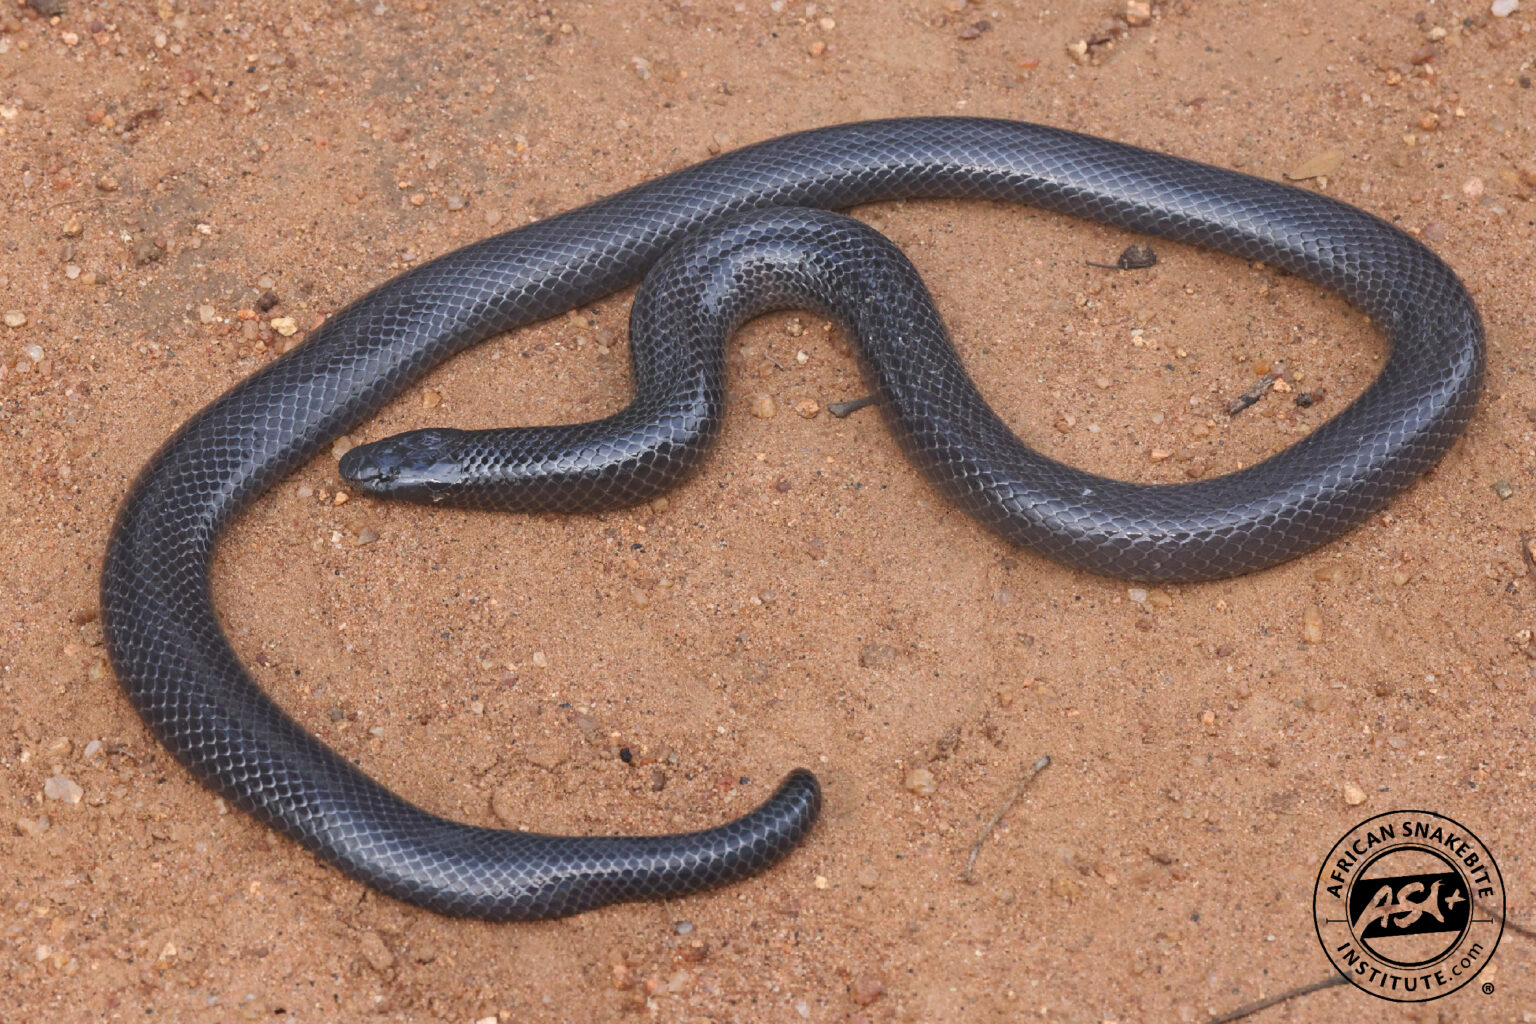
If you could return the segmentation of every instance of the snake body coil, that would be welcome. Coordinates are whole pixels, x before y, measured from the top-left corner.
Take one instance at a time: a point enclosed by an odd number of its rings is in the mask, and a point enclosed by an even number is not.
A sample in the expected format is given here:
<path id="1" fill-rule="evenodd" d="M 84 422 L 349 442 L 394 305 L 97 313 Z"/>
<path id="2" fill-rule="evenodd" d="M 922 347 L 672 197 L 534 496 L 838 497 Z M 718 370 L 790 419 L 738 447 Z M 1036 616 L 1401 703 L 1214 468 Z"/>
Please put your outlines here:
<path id="1" fill-rule="evenodd" d="M 1062 130 L 1014 122 L 934 118 L 862 123 L 811 131 L 755 145 L 449 254 L 393 279 L 331 318 L 301 345 L 222 396 L 186 423 L 149 462 L 124 500 L 103 567 L 103 623 L 121 685 L 148 725 L 204 782 L 358 878 L 402 899 L 446 913 L 499 919 L 555 917 L 622 899 L 679 894 L 742 877 L 780 858 L 812 824 L 821 796 L 809 772 L 793 772 L 764 805 L 744 818 L 701 833 L 648 837 L 554 837 L 473 827 L 443 819 L 401 800 L 307 733 L 258 689 L 227 643 L 211 599 L 210 565 L 220 530 L 257 496 L 451 355 L 496 334 L 588 303 L 634 282 L 683 239 L 637 294 L 634 316 L 635 405 L 596 424 L 475 433 L 424 431 L 350 452 L 341 469 L 366 490 L 415 498 L 541 510 L 592 508 L 640 500 L 677 481 L 716 433 L 723 402 L 721 339 L 747 316 L 793 303 L 839 318 L 859 338 L 868 375 L 906 449 L 943 492 L 1004 537 L 1089 571 L 1146 580 L 1202 580 L 1260 569 L 1329 541 L 1381 506 L 1448 450 L 1469 418 L 1481 386 L 1482 326 L 1465 288 L 1441 261 L 1405 233 L 1348 205 L 1286 186 Z M 910 197 L 968 197 L 1019 201 L 1268 263 L 1336 290 L 1375 320 L 1392 345 L 1386 368 L 1358 400 L 1307 438 L 1264 462 L 1229 476 L 1164 487 L 1112 481 L 1064 466 L 1026 449 L 975 393 L 914 270 L 880 236 L 848 219 L 810 210 Z"/>

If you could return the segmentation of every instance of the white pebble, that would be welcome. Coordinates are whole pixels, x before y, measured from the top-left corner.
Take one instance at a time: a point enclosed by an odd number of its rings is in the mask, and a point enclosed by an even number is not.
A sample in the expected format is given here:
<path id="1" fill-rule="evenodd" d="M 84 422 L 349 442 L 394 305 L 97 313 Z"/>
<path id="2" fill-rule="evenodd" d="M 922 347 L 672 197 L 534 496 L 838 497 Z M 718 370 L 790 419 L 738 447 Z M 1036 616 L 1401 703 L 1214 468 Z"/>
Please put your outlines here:
<path id="1" fill-rule="evenodd" d="M 13 328 L 18 328 L 27 324 L 27 317 L 24 312 L 17 310 L 11 310 L 4 313 L 3 317 L 3 321 L 6 326 Z"/>
<path id="2" fill-rule="evenodd" d="M 69 804 L 78 804 L 83 796 L 83 789 L 72 780 L 62 776 L 54 776 L 46 780 L 44 787 L 44 794 L 48 799 L 62 801 Z"/>
<path id="3" fill-rule="evenodd" d="M 1493 15 L 1500 18 L 1507 17 L 1519 8 L 1519 0 L 1493 0 L 1490 10 Z"/>

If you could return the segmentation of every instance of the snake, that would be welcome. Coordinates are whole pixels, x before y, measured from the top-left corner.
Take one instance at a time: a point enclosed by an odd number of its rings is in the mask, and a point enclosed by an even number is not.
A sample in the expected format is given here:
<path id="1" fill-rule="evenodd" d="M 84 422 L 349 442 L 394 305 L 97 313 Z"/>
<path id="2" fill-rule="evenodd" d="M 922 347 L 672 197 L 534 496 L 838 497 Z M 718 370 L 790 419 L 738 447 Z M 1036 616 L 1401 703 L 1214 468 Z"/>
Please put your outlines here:
<path id="1" fill-rule="evenodd" d="M 813 826 L 823 799 L 815 776 L 796 769 L 752 812 L 709 828 L 671 835 L 549 835 L 456 822 L 404 800 L 313 735 L 261 690 L 230 645 L 213 602 L 210 565 L 221 533 L 251 502 L 454 354 L 504 332 L 565 313 L 640 282 L 631 313 L 632 404 L 593 423 L 482 431 L 418 430 L 350 450 L 337 468 L 363 493 L 427 502 L 563 514 L 643 502 L 684 479 L 717 435 L 726 407 L 724 339 L 744 321 L 771 309 L 804 308 L 836 320 L 858 343 L 862 370 L 902 448 L 941 493 L 1000 536 L 1081 571 L 1133 580 L 1204 581 L 1257 571 L 1332 541 L 1382 507 L 1449 451 L 1474 412 L 1484 372 L 1483 328 L 1473 299 L 1452 269 L 1407 231 L 1322 193 L 1051 126 L 992 119 L 931 116 L 820 127 L 744 147 L 418 264 L 328 317 L 301 342 L 188 418 L 148 461 L 123 497 L 102 567 L 101 614 L 111 662 L 129 701 L 158 740 L 207 786 L 364 884 L 442 914 L 508 921 L 561 917 L 619 901 L 676 896 L 741 879 L 780 861 Z M 1258 262 L 1333 290 L 1368 316 L 1389 344 L 1382 371 L 1353 402 L 1293 445 L 1233 473 L 1172 484 L 1120 482 L 1065 465 L 1026 446 L 978 394 L 919 275 L 892 242 L 838 210 L 879 201 L 930 198 L 1013 201 Z"/>

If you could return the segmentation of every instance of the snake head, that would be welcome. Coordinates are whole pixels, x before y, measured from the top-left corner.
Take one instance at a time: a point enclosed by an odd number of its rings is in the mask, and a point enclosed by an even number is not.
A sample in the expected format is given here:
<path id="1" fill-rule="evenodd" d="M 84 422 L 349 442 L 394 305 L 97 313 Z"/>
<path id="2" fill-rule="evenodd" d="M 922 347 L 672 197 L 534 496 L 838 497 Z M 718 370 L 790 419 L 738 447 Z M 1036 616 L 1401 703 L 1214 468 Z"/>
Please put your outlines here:
<path id="1" fill-rule="evenodd" d="M 365 493 L 376 496 L 427 503 L 441 502 L 447 489 L 460 484 L 464 475 L 463 468 L 457 457 L 458 444 L 463 432 L 451 429 L 429 428 L 404 433 L 350 449 L 340 459 L 338 470 L 343 478 Z"/>

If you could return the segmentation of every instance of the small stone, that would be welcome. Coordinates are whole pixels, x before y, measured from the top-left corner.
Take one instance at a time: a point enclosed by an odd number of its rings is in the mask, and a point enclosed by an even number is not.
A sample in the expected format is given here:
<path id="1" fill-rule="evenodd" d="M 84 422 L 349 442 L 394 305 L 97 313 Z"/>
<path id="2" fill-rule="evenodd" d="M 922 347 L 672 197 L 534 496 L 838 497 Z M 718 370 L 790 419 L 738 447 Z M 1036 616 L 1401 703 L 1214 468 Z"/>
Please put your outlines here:
<path id="1" fill-rule="evenodd" d="M 872 865 L 866 865 L 859 870 L 855 877 L 856 884 L 865 889 L 874 889 L 879 883 L 879 871 Z"/>
<path id="2" fill-rule="evenodd" d="M 270 327 L 275 331 L 284 337 L 292 337 L 298 330 L 298 326 L 294 318 L 290 317 L 278 317 L 270 320 Z"/>
<path id="3" fill-rule="evenodd" d="M 766 419 L 775 417 L 777 409 L 776 404 L 772 396 L 767 394 L 754 397 L 751 409 L 752 415 L 757 418 Z"/>
<path id="4" fill-rule="evenodd" d="M 1468 179 L 1462 186 L 1463 193 L 1469 198 L 1477 198 L 1483 195 L 1485 190 L 1485 185 L 1482 179 L 1474 176 Z"/>
<path id="5" fill-rule="evenodd" d="M 374 970 L 382 973 L 388 970 L 394 965 L 395 959 L 379 934 L 372 930 L 363 932 L 360 937 L 359 946 L 364 958 Z"/>
<path id="6" fill-rule="evenodd" d="M 1496 17 L 1503 18 L 1507 17 L 1520 7 L 1520 0 L 1493 0 L 1490 7 L 1490 13 Z"/>
<path id="7" fill-rule="evenodd" d="M 1318 154 L 1296 165 L 1285 173 L 1285 177 L 1293 181 L 1310 179 L 1331 175 L 1343 164 L 1343 154 L 1341 150 L 1333 149 Z"/>
<path id="8" fill-rule="evenodd" d="M 25 313 L 19 310 L 11 310 L 4 313 L 3 317 L 3 321 L 7 327 L 14 328 L 19 328 L 27 324 L 28 319 Z"/>
<path id="9" fill-rule="evenodd" d="M 1506 500 L 1514 494 L 1514 488 L 1509 482 L 1501 480 L 1492 484 L 1492 489 L 1497 496 L 1502 500 Z"/>
<path id="10" fill-rule="evenodd" d="M 47 831 L 51 824 L 48 816 L 44 815 L 35 819 L 26 817 L 18 818 L 15 823 L 15 827 L 18 834 L 30 838 L 36 837 Z"/>
<path id="11" fill-rule="evenodd" d="M 933 773 L 927 768 L 920 767 L 910 770 L 907 774 L 903 783 L 906 789 L 915 794 L 925 796 L 933 794 L 938 788 L 937 780 Z"/>
<path id="12" fill-rule="evenodd" d="M 1126 5 L 1125 20 L 1128 25 L 1134 27 L 1148 24 L 1151 19 L 1151 6 L 1147 0 L 1128 0 Z"/>
<path id="13" fill-rule="evenodd" d="M 496 210 L 488 210 L 485 214 L 485 221 L 488 227 L 495 227 L 502 220 L 502 214 Z"/>
<path id="14" fill-rule="evenodd" d="M 62 230 L 64 236 L 70 238 L 76 238 L 81 236 L 83 232 L 83 225 L 80 219 L 76 216 L 71 216 L 65 223 Z"/>
<path id="15" fill-rule="evenodd" d="M 69 778 L 61 776 L 55 776 L 47 779 L 44 785 L 44 794 L 47 799 L 58 801 L 73 805 L 79 803 L 83 797 L 83 791 L 81 787 Z"/>
<path id="16" fill-rule="evenodd" d="M 215 322 L 217 318 L 217 310 L 211 305 L 200 305 L 197 310 L 199 321 L 203 324 L 210 324 Z"/>
<path id="17" fill-rule="evenodd" d="M 532 654 L 531 661 L 534 666 L 540 668 L 547 668 L 549 664 L 546 654 L 542 651 L 536 651 Z"/>
<path id="18" fill-rule="evenodd" d="M 821 407 L 816 401 L 806 399 L 796 403 L 795 410 L 797 414 L 806 419 L 811 419 L 817 416 Z"/>
<path id="19" fill-rule="evenodd" d="M 371 544 L 379 540 L 379 534 L 371 528 L 365 527 L 357 534 L 356 541 L 356 545 L 361 546 Z"/>
<path id="20" fill-rule="evenodd" d="M 885 669 L 891 667 L 895 662 L 897 653 L 894 647 L 882 644 L 868 644 L 863 647 L 859 656 L 859 663 L 861 667 L 875 669 Z"/>
<path id="21" fill-rule="evenodd" d="M 884 991 L 884 986 L 881 979 L 872 975 L 860 975 L 851 982 L 850 992 L 855 1002 L 862 1006 L 868 1006 L 880 998 Z"/>
<path id="22" fill-rule="evenodd" d="M 685 920 L 674 923 L 674 930 L 677 935 L 684 936 L 691 934 L 695 927 L 693 923 Z"/>
<path id="23" fill-rule="evenodd" d="M 1352 807 L 1358 806 L 1364 803 L 1367 799 L 1367 795 L 1362 788 L 1353 783 L 1346 783 L 1343 787 L 1343 796 L 1346 804 Z"/>
<path id="24" fill-rule="evenodd" d="M 959 34 L 959 38 L 963 40 L 973 40 L 990 30 L 992 26 L 990 22 L 986 20 L 980 20 L 964 28 Z"/>
<path id="25" fill-rule="evenodd" d="M 520 823 L 520 812 L 523 805 L 517 793 L 509 787 L 496 790 L 491 799 L 491 808 L 496 817 L 504 824 L 516 828 Z"/>
<path id="26" fill-rule="evenodd" d="M 255 305 L 256 310 L 260 312 L 268 312 L 280 303 L 280 299 L 274 292 L 267 290 L 262 293 L 257 299 Z"/>
<path id="27" fill-rule="evenodd" d="M 653 792 L 660 792 L 664 790 L 667 784 L 667 776 L 660 768 L 652 768 L 650 775 L 650 787 Z"/>
<path id="28" fill-rule="evenodd" d="M 1316 604 L 1310 604 L 1305 607 L 1303 614 L 1303 639 L 1308 644 L 1317 644 L 1322 642 L 1323 636 L 1322 630 L 1323 622 L 1321 610 Z"/>
<path id="29" fill-rule="evenodd" d="M 431 410 L 436 408 L 442 403 L 442 396 L 438 391 L 429 388 L 423 390 L 422 399 L 422 404 L 424 409 Z"/>
<path id="30" fill-rule="evenodd" d="M 453 194 L 447 197 L 446 202 L 447 209 L 451 211 L 458 211 L 464 209 L 467 204 L 465 198 L 461 195 L 457 194 Z"/>
<path id="31" fill-rule="evenodd" d="M 120 183 L 114 176 L 108 175 L 104 175 L 97 179 L 96 185 L 98 189 L 105 192 L 116 192 L 120 187 Z"/>
<path id="32" fill-rule="evenodd" d="M 1136 604 L 1143 604 L 1147 601 L 1148 595 L 1148 590 L 1141 588 L 1130 588 L 1127 592 L 1127 596 L 1130 601 Z"/>

